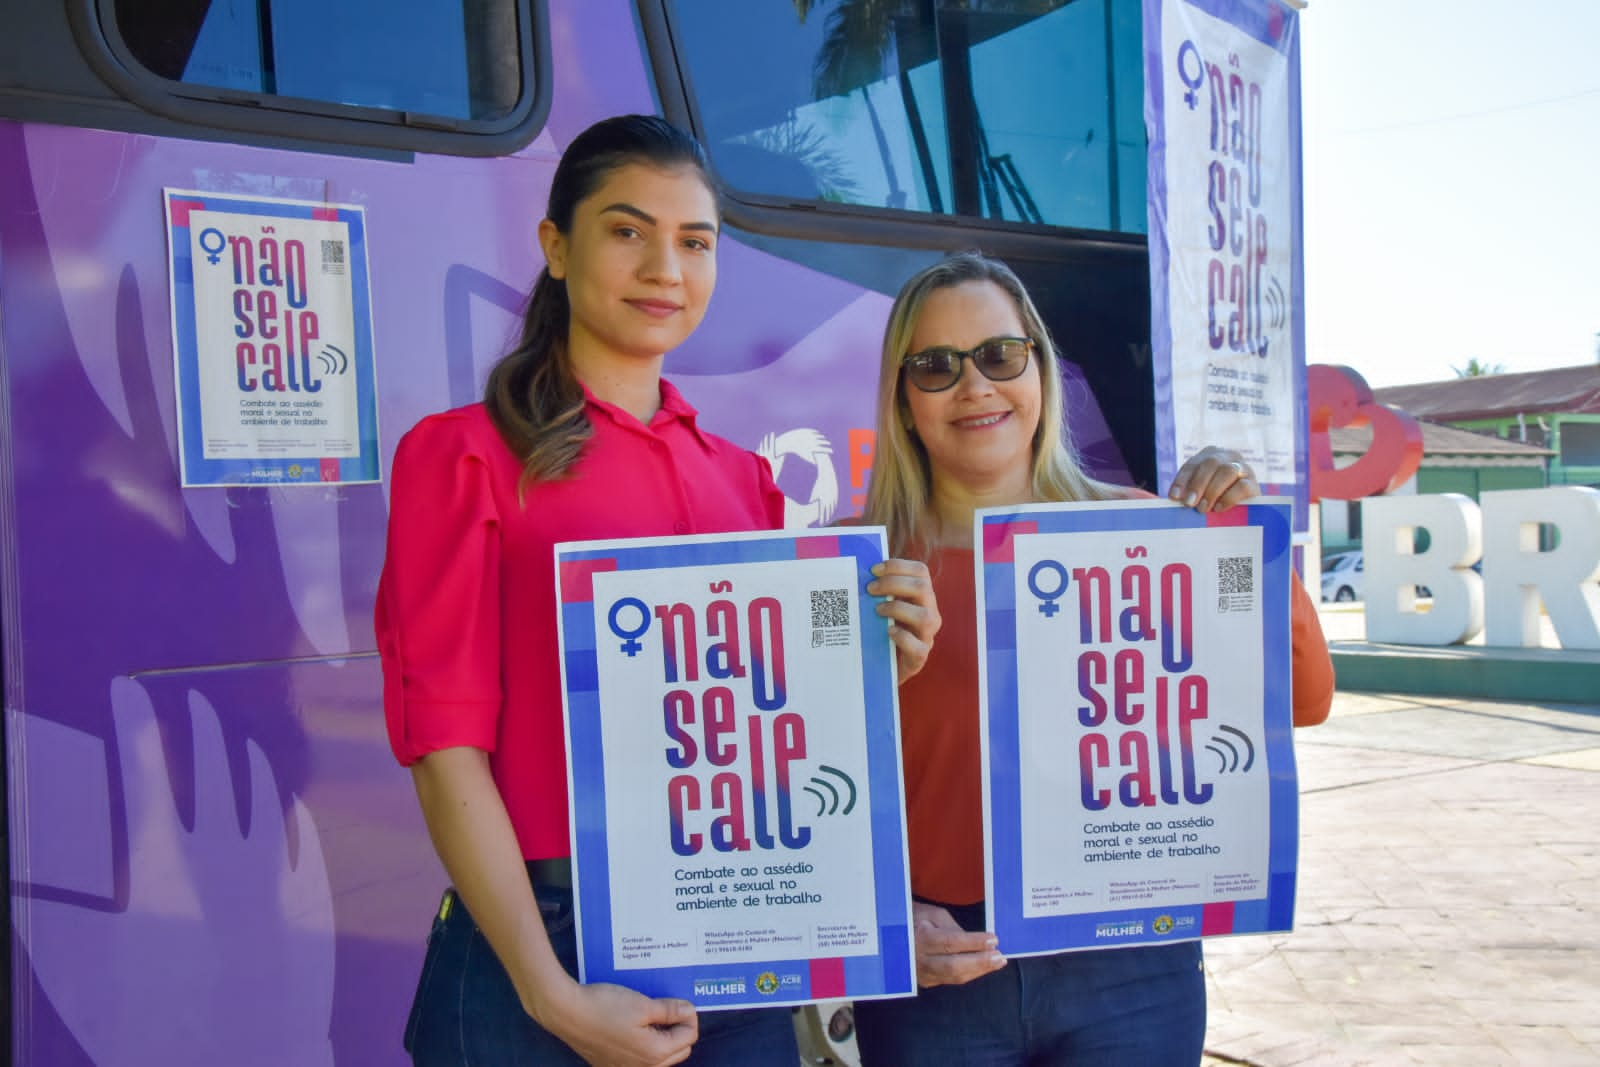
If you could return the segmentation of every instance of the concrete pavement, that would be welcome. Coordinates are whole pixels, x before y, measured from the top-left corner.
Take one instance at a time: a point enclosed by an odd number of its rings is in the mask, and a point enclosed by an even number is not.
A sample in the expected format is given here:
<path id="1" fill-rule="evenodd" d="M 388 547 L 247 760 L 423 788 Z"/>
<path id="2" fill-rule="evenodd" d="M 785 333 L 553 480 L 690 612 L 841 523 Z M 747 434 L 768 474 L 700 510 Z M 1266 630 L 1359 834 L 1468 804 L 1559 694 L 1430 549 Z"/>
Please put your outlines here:
<path id="1" fill-rule="evenodd" d="M 1288 935 L 1208 940 L 1209 997 L 1208 1064 L 1239 1063 L 1271 1067 L 1348 1067 L 1352 1065 L 1600 1065 L 1600 706 L 1498 703 L 1453 698 L 1340 693 L 1328 724 L 1295 734 L 1302 796 L 1297 930 Z"/>

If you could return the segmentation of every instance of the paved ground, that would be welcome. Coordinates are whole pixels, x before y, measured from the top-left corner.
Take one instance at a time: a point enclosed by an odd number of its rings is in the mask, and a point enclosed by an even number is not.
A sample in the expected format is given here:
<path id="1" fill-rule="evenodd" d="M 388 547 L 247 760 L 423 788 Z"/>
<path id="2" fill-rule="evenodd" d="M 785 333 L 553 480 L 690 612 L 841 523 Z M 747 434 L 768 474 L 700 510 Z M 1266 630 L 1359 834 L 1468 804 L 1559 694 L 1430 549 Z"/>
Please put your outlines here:
<path id="1" fill-rule="evenodd" d="M 1207 943 L 1210 995 L 1207 1064 L 1300 1065 L 1529 1065 L 1600 1064 L 1600 706 L 1519 705 L 1441 698 L 1340 694 L 1328 724 L 1296 733 L 1303 802 L 1297 929 L 1289 935 L 1215 940 Z"/>
<path id="2" fill-rule="evenodd" d="M 1328 724 L 1295 734 L 1302 794 L 1300 875 L 1296 931 L 1280 936 L 1208 940 L 1209 1014 L 1206 1067 L 1355 1067 L 1393 1065 L 1551 1067 L 1600 1064 L 1600 673 L 1597 669 L 1593 705 L 1518 704 L 1417 696 L 1340 693 Z M 1323 626 L 1330 640 L 1363 641 L 1364 616 L 1357 605 L 1324 605 Z"/>

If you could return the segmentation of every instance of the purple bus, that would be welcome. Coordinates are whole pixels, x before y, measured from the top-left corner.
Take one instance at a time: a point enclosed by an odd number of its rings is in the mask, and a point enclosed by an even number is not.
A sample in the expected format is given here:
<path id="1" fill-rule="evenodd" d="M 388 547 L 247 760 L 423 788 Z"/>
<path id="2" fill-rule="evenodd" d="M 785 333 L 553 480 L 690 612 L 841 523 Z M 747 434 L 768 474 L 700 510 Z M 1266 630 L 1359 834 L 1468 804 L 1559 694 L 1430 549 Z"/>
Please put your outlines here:
<path id="1" fill-rule="evenodd" d="M 540 265 L 535 231 L 558 155 L 574 133 L 609 113 L 660 112 L 701 137 L 728 192 L 719 287 L 704 325 L 666 366 L 711 429 L 771 457 L 794 525 L 824 524 L 859 510 L 873 459 L 872 411 L 881 327 L 900 281 L 945 251 L 974 247 L 1009 260 L 1031 288 L 1068 362 L 1073 434 L 1095 471 L 1148 486 L 1154 478 L 1139 0 L 464 0 L 458 5 L 397 0 L 0 0 L 0 593 L 11 952 L 5 974 L 12 1062 L 37 1066 L 401 1064 L 400 1036 L 444 874 L 427 840 L 409 779 L 388 751 L 371 619 L 387 514 L 384 476 L 397 439 L 424 414 L 471 401 L 514 332 L 521 301 Z M 314 448 L 306 465 L 248 425 L 213 443 L 206 384 L 185 361 L 207 302 L 185 227 L 240 206 L 307 226 L 342 224 L 350 244 L 311 251 L 349 295 L 354 342 L 334 344 L 331 319 L 299 324 L 299 392 L 278 381 L 279 405 L 307 407 L 319 374 L 351 375 L 348 441 Z M 821 1055 L 828 1020 L 814 1012 L 796 1017 Z M 235 256 L 226 233 L 200 229 L 197 248 Z M 239 389 L 262 380 L 240 355 Z"/>

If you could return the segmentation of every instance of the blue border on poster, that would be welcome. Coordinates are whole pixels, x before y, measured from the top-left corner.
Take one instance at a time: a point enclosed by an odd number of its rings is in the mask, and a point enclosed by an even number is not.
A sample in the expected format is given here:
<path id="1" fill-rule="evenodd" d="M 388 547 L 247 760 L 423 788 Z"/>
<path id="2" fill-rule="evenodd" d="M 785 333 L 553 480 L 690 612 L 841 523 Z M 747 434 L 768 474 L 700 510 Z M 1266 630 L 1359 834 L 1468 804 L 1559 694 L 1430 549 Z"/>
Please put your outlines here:
<path id="1" fill-rule="evenodd" d="M 886 558 L 882 527 L 728 535 L 723 537 L 570 543 L 556 546 L 557 592 L 562 614 L 562 660 L 568 743 L 572 833 L 581 971 L 585 982 L 615 982 L 651 996 L 678 996 L 706 1009 L 803 1004 L 820 999 L 904 996 L 915 993 L 894 652 L 881 618 L 875 612 L 859 611 L 857 624 L 862 657 L 874 885 L 879 943 L 876 955 L 816 958 L 833 963 L 835 978 L 819 994 L 813 982 L 813 958 L 791 958 L 625 970 L 617 967 L 612 944 L 609 855 L 606 834 L 604 753 L 601 736 L 596 621 L 593 600 L 564 601 L 560 586 L 563 563 L 604 559 L 608 570 L 629 571 L 826 558 L 814 549 L 802 556 L 800 542 L 836 541 L 836 558 L 853 558 L 862 603 L 873 600 L 864 592 L 872 567 Z M 798 975 L 801 981 L 757 994 L 762 976 Z M 708 993 L 718 982 L 745 992 Z"/>
<path id="2" fill-rule="evenodd" d="M 171 188 L 163 190 L 163 220 L 167 235 L 173 309 L 173 339 L 177 369 L 180 464 L 184 487 L 259 485 L 324 485 L 380 482 L 373 327 L 365 213 L 363 207 L 310 201 L 254 198 Z M 347 263 L 350 274 L 355 351 L 350 356 L 357 383 L 359 455 L 328 461 L 337 464 L 337 479 L 323 477 L 323 456 L 206 460 L 200 396 L 196 303 L 189 227 L 175 223 L 171 206 L 174 200 L 197 205 L 198 209 L 267 218 L 314 219 L 319 213 L 346 224 L 348 235 Z"/>
<path id="3" fill-rule="evenodd" d="M 1151 332 L 1158 473 L 1163 482 L 1175 474 L 1183 458 L 1178 456 L 1173 402 L 1170 267 L 1171 252 L 1167 237 L 1168 203 L 1165 66 L 1161 52 L 1163 11 L 1167 4 L 1183 4 L 1235 27 L 1240 33 L 1286 54 L 1289 102 L 1290 239 L 1292 243 L 1290 313 L 1292 317 L 1292 395 L 1295 404 L 1294 485 L 1263 485 L 1263 491 L 1292 496 L 1294 530 L 1303 533 L 1309 528 L 1309 421 L 1306 391 L 1305 299 L 1300 41 L 1298 12 L 1280 0 L 1143 0 L 1143 26 L 1145 82 L 1144 119 L 1150 135 L 1147 166 L 1148 240 L 1151 286 Z"/>
<path id="4" fill-rule="evenodd" d="M 1206 515 L 1164 502 L 1139 501 L 1117 506 L 1056 504 L 979 511 L 978 544 L 984 548 L 976 561 L 987 718 L 986 744 L 990 783 L 987 827 L 993 864 L 993 887 L 988 903 L 989 929 L 996 933 L 1003 952 L 1019 955 L 1188 940 L 1203 934 L 1259 933 L 1292 929 L 1298 855 L 1298 787 L 1292 739 L 1290 582 L 1296 580 L 1291 565 L 1290 504 L 1282 500 L 1241 505 L 1229 511 L 1226 526 L 1249 525 L 1262 529 L 1263 753 L 1268 768 L 1268 873 L 1265 897 L 1219 905 L 1201 899 L 1187 905 L 1104 910 L 1067 916 L 1025 918 L 1022 903 L 1020 752 L 1013 561 L 989 561 L 1005 538 L 1004 527 L 1024 522 L 1041 534 L 1126 530 L 1205 530 L 1211 523 Z"/>

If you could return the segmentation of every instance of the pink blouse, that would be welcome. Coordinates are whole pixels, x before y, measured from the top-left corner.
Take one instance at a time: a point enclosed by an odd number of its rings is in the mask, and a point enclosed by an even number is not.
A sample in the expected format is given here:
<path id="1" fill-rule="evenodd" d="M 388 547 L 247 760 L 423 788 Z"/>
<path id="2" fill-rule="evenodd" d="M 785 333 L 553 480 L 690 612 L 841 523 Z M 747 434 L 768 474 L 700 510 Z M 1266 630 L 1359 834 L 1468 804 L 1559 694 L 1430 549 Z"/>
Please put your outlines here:
<path id="1" fill-rule="evenodd" d="M 648 424 L 586 392 L 586 413 L 594 432 L 566 479 L 526 484 L 519 493 L 522 464 L 500 437 L 482 403 L 427 416 L 402 438 L 393 462 L 387 552 L 377 595 L 375 622 L 383 673 L 385 714 L 392 749 L 405 766 L 442 747 L 470 746 L 485 750 L 526 860 L 570 854 L 555 598 L 554 544 L 576 540 L 744 531 L 782 527 L 784 500 L 764 459 L 697 428 L 695 411 L 669 382 L 661 382 L 661 407 Z"/>

